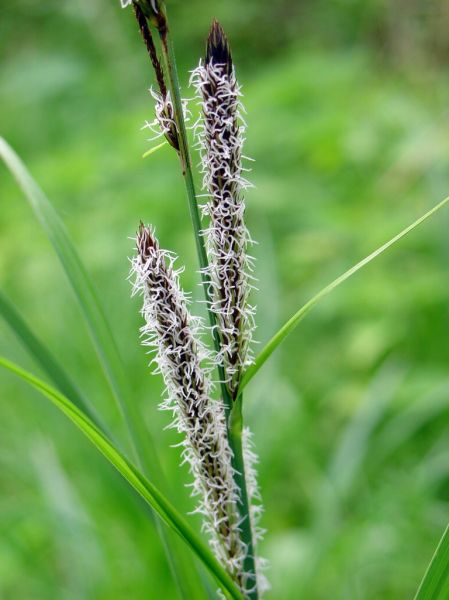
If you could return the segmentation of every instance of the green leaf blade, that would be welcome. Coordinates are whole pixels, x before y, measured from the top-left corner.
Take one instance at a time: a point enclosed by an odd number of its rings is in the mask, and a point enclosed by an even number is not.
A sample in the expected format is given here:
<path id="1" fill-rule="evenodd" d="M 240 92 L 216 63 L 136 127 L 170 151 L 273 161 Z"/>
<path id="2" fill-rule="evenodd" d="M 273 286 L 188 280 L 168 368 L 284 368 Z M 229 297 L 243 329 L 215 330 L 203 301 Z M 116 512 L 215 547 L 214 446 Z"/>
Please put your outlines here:
<path id="1" fill-rule="evenodd" d="M 57 361 L 49 350 L 37 337 L 10 301 L 0 292 L 0 314 L 38 365 L 39 365 L 62 394 L 71 399 L 76 406 L 85 413 L 96 426 L 113 442 L 116 447 L 120 447 L 107 426 L 85 398 L 71 379 L 61 364 Z M 171 540 L 170 532 L 162 529 L 163 525 L 156 520 L 155 523 L 162 541 L 169 564 L 175 580 L 180 598 L 190 598 L 197 597 L 196 592 L 202 587 L 195 569 L 190 569 L 188 556 L 184 560 L 188 562 L 180 564 L 181 556 L 187 551 L 182 548 L 173 548 L 179 542 L 175 539 Z"/>
<path id="2" fill-rule="evenodd" d="M 341 275 L 321 290 L 295 313 L 278 331 L 269 341 L 260 352 L 251 366 L 247 369 L 242 378 L 240 386 L 241 392 L 283 341 L 298 325 L 304 318 L 320 301 L 348 279 L 375 259 L 391 247 L 425 221 L 449 203 L 449 197 L 447 197 L 399 233 L 356 264 Z"/>
<path id="3" fill-rule="evenodd" d="M 0 156 L 3 160 L 20 187 L 53 246 L 77 299 L 86 322 L 94 345 L 106 375 L 120 411 L 124 417 L 128 419 L 126 404 L 124 399 L 122 367 L 116 344 L 99 301 L 78 254 L 73 245 L 63 224 L 52 205 L 32 177 L 19 157 L 4 139 L 0 137 Z"/>
<path id="4" fill-rule="evenodd" d="M 169 144 L 168 143 L 165 139 L 163 142 L 151 148 L 145 152 L 142 156 L 142 158 L 146 158 L 157 152 L 165 146 Z"/>
<path id="5" fill-rule="evenodd" d="M 159 483 L 165 480 L 152 440 L 130 395 L 122 361 L 113 334 L 92 283 L 62 221 L 48 199 L 33 178 L 20 158 L 4 139 L 0 137 L 0 156 L 23 192 L 37 219 L 43 228 L 59 259 L 79 305 L 102 368 L 107 380 L 118 411 L 126 425 L 130 447 L 138 465 L 142 467 L 147 474 L 156 470 Z M 188 568 L 193 572 L 194 566 L 189 564 L 190 556 L 177 557 L 178 551 L 176 547 L 171 547 L 166 531 L 158 527 L 167 556 L 177 586 L 180 591 L 184 582 L 188 579 L 174 568 L 175 561 L 180 565 L 189 565 L 181 568 L 183 572 Z"/>
<path id="6" fill-rule="evenodd" d="M 414 600 L 446 600 L 449 596 L 449 525 L 445 531 L 441 539 L 429 564 L 425 574 L 417 592 Z"/>
<path id="7" fill-rule="evenodd" d="M 96 425 L 105 432 L 107 432 L 106 426 L 101 421 L 99 417 L 85 399 L 77 387 L 70 378 L 62 366 L 54 357 L 47 347 L 34 333 L 20 314 L 4 294 L 0 290 L 0 314 L 36 362 L 44 371 L 63 394 L 71 398 L 76 406 L 85 412 Z"/>
<path id="8" fill-rule="evenodd" d="M 152 483 L 117 449 L 91 420 L 67 398 L 46 383 L 4 357 L 0 357 L 0 366 L 11 372 L 47 397 L 91 442 L 107 459 L 155 512 L 164 523 L 178 534 L 203 563 L 230 597 L 236 600 L 242 600 L 242 596 L 228 573 L 217 561 L 209 548 L 193 530 L 184 518 L 157 487 Z"/>

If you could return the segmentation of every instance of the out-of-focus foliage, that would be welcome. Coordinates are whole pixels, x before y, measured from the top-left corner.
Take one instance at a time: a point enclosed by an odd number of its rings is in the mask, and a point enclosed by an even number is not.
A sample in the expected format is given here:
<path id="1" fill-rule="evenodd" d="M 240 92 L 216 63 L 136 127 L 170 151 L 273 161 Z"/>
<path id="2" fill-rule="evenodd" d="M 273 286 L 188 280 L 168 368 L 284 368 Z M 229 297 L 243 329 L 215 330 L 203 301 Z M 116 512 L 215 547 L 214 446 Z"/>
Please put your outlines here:
<path id="1" fill-rule="evenodd" d="M 445 211 L 330 297 L 303 323 L 247 390 L 246 411 L 260 455 L 260 477 L 266 508 L 263 524 L 270 530 L 261 552 L 271 560 L 272 599 L 335 598 L 395 600 L 412 596 L 449 517 L 449 385 L 447 332 L 449 327 L 449 215 Z M 198 61 L 211 17 L 219 17 L 229 34 L 244 91 L 248 125 L 247 153 L 256 159 L 251 177 L 256 187 L 248 195 L 248 223 L 257 241 L 259 290 L 258 339 L 264 341 L 304 301 L 327 282 L 449 193 L 447 40 L 448 10 L 446 2 L 390 1 L 197 0 L 168 2 L 183 81 Z M 182 283 L 198 297 L 195 252 L 177 160 L 167 146 L 145 160 L 140 157 L 151 146 L 140 126 L 152 116 L 150 70 L 130 11 L 120 11 L 118 0 L 80 2 L 22 0 L 0 7 L 0 132 L 16 147 L 60 213 L 92 275 L 115 329 L 134 395 L 155 438 L 180 510 L 191 510 L 186 471 L 179 468 L 175 433 L 162 430 L 168 420 L 155 409 L 163 387 L 150 373 L 138 337 L 138 302 L 129 300 L 128 257 L 132 252 L 132 236 L 140 219 L 154 223 L 163 244 L 179 253 L 187 269 Z M 117 477 L 61 417 L 25 387 L 4 374 L 0 377 L 0 597 L 17 600 L 176 598 L 175 591 L 156 532 L 138 503 L 125 494 Z M 114 427 L 115 413 L 76 304 L 51 248 L 5 169 L 0 167 L 0 286 Z M 34 371 L 38 371 L 4 323 L 0 323 L 0 351 Z"/>

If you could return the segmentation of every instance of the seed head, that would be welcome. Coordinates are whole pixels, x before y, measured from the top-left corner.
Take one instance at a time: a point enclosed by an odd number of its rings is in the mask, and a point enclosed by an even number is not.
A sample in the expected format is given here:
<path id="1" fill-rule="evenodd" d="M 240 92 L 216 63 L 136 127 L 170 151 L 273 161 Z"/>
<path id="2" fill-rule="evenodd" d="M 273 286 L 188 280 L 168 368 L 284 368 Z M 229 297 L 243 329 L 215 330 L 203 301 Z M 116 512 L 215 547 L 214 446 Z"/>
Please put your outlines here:
<path id="1" fill-rule="evenodd" d="M 184 435 L 182 458 L 189 464 L 193 479 L 193 495 L 199 495 L 201 499 L 196 511 L 204 516 L 203 525 L 210 537 L 210 543 L 218 559 L 224 564 L 244 589 L 245 577 L 243 570 L 245 548 L 240 538 L 238 510 L 238 493 L 234 483 L 230 448 L 227 440 L 223 406 L 221 402 L 211 399 L 212 388 L 208 371 L 202 365 L 202 359 L 208 355 L 199 337 L 200 323 L 191 316 L 187 309 L 186 298 L 179 286 L 178 278 L 180 271 L 174 270 L 174 256 L 160 248 L 152 230 L 141 223 L 137 236 L 137 255 L 134 259 L 132 268 L 135 278 L 133 293 L 141 293 L 143 297 L 142 314 L 145 320 L 142 332 L 144 343 L 156 350 L 154 361 L 166 384 L 166 400 L 161 404 L 161 408 L 171 411 L 174 416 L 173 427 Z"/>
<path id="2" fill-rule="evenodd" d="M 167 90 L 162 67 L 158 58 L 156 49 L 151 31 L 144 13 L 139 4 L 134 3 L 133 5 L 134 11 L 139 28 L 154 70 L 161 95 L 165 97 L 167 94 Z"/>
<path id="3" fill-rule="evenodd" d="M 247 248 L 252 242 L 244 220 L 245 206 L 243 192 L 250 185 L 243 175 L 245 169 L 242 163 L 245 124 L 242 118 L 241 91 L 236 79 L 228 42 L 221 26 L 214 20 L 208 39 L 205 60 L 193 73 L 191 80 L 196 87 L 202 113 L 196 132 L 203 176 L 203 187 L 207 200 L 203 207 L 203 216 L 208 220 L 204 232 L 209 263 L 206 273 L 210 282 L 211 298 L 210 308 L 216 315 L 221 349 L 215 359 L 224 368 L 227 384 L 232 400 L 236 399 L 242 371 L 252 360 L 250 345 L 254 328 L 254 308 L 249 303 L 249 294 L 252 287 L 252 260 L 247 253 Z M 254 540 L 260 539 L 263 531 L 257 526 L 262 510 L 255 468 L 257 457 L 252 447 L 249 430 L 245 429 L 243 437 L 244 460 L 250 506 L 250 517 Z M 268 588 L 263 574 L 264 560 L 256 557 L 257 587 L 261 593 Z"/>
<path id="4" fill-rule="evenodd" d="M 164 136 L 170 145 L 179 153 L 179 147 L 178 132 L 175 120 L 173 106 L 170 91 L 164 96 L 150 88 L 150 92 L 155 102 L 155 119 L 152 121 L 146 121 L 144 127 L 148 128 L 152 131 L 154 135 L 151 140 Z M 183 101 L 184 118 L 188 121 L 187 101 Z"/>
<path id="5" fill-rule="evenodd" d="M 224 367 L 228 387 L 232 398 L 237 397 L 239 380 L 244 367 L 251 362 L 250 344 L 254 327 L 254 309 L 249 303 L 251 260 L 247 253 L 247 248 L 251 241 L 244 219 L 245 205 L 242 192 L 250 185 L 243 176 L 242 153 L 245 125 L 241 116 L 240 89 L 236 80 L 228 43 L 220 25 L 214 20 L 208 39 L 205 64 L 200 63 L 190 79 L 196 88 L 203 115 L 195 131 L 200 151 L 204 190 L 208 199 L 203 207 L 203 216 L 209 221 L 203 232 L 208 253 L 209 265 L 206 273 L 211 283 L 212 299 L 210 308 L 217 316 L 218 330 L 221 340 L 221 352 L 216 360 Z"/>

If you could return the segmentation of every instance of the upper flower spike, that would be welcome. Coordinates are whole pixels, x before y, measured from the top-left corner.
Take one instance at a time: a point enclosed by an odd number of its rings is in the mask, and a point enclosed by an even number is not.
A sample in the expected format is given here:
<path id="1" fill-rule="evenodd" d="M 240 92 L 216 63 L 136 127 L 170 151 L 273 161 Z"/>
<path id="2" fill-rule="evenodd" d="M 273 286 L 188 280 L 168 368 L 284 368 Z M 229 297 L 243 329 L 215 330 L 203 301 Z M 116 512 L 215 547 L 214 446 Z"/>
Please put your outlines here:
<path id="1" fill-rule="evenodd" d="M 207 196 L 207 202 L 202 206 L 203 214 L 207 219 L 203 232 L 210 265 L 204 270 L 210 282 L 211 300 L 208 307 L 216 316 L 221 348 L 217 356 L 217 363 L 223 366 L 229 394 L 233 401 L 237 398 L 240 379 L 244 369 L 252 360 L 250 344 L 254 327 L 254 308 L 249 304 L 252 276 L 252 258 L 246 253 L 251 239 L 244 220 L 245 205 L 243 191 L 250 185 L 243 175 L 246 170 L 242 163 L 245 123 L 241 116 L 240 89 L 237 82 L 227 39 L 220 25 L 214 20 L 207 42 L 206 59 L 192 74 L 191 81 L 196 88 L 202 111 L 202 118 L 198 121 L 195 133 L 201 157 L 201 169 L 203 176 L 203 188 Z"/>

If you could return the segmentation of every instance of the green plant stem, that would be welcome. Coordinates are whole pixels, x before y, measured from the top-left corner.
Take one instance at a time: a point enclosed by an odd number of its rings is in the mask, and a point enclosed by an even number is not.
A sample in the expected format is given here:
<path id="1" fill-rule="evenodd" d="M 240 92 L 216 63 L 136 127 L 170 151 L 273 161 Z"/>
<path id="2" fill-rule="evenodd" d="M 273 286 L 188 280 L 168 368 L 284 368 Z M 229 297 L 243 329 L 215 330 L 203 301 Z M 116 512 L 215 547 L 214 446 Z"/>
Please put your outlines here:
<path id="1" fill-rule="evenodd" d="M 244 563 L 244 568 L 245 572 L 252 573 L 256 578 L 255 551 L 250 515 L 250 505 L 247 490 L 246 477 L 243 450 L 243 426 L 242 403 L 243 398 L 241 394 L 236 399 L 232 410 L 229 431 L 229 439 L 231 447 L 233 451 L 233 466 L 235 473 L 234 478 L 237 485 L 241 492 L 241 503 L 240 512 L 243 519 L 240 526 L 242 541 L 247 547 L 247 553 Z M 248 588 L 255 588 L 247 596 L 252 600 L 258 600 L 257 579 L 248 582 Z"/>
<path id="2" fill-rule="evenodd" d="M 175 118 L 179 139 L 179 151 L 183 175 L 188 198 L 190 215 L 194 231 L 197 252 L 201 269 L 201 275 L 208 313 L 216 351 L 220 352 L 220 342 L 215 315 L 210 309 L 211 298 L 210 293 L 210 281 L 207 274 L 208 260 L 203 238 L 201 234 L 201 223 L 196 195 L 186 129 L 184 119 L 178 74 L 174 49 L 169 30 L 166 12 L 163 6 L 164 27 L 159 30 L 162 48 L 162 53 L 165 70 L 168 75 L 174 110 Z M 248 556 L 245 561 L 245 570 L 253 575 L 254 580 L 247 583 L 249 587 L 255 586 L 256 578 L 253 542 L 243 456 L 242 441 L 242 399 L 241 395 L 235 402 L 231 397 L 225 382 L 225 372 L 223 366 L 219 364 L 218 371 L 225 411 L 229 443 L 232 451 L 235 471 L 234 480 L 240 492 L 241 500 L 239 511 L 242 522 L 242 539 L 248 548 Z M 258 589 L 248 595 L 251 600 L 258 600 Z"/>

